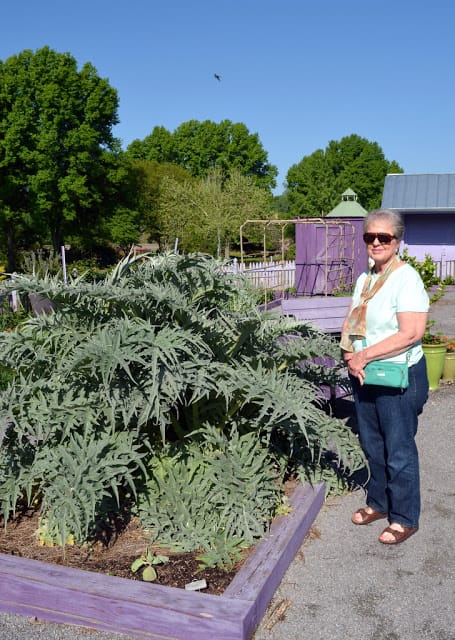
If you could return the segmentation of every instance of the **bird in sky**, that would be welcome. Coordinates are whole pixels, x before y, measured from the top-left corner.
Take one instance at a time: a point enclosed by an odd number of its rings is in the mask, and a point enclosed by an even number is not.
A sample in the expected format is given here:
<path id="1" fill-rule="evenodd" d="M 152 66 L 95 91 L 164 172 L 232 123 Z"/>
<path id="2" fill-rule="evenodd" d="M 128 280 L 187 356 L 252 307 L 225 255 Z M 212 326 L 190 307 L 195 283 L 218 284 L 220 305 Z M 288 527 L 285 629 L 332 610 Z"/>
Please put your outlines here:
<path id="1" fill-rule="evenodd" d="M 219 74 L 215 73 L 214 76 L 215 79 L 219 81 L 221 81 L 221 76 Z"/>

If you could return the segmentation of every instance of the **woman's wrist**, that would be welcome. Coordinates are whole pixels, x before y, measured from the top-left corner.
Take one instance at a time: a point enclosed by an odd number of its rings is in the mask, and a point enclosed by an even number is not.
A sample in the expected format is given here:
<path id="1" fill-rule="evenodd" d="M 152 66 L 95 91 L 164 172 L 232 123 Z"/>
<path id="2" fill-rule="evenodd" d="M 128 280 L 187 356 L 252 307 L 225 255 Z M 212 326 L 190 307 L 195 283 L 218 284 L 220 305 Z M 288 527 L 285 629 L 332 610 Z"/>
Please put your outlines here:
<path id="1" fill-rule="evenodd" d="M 362 355 L 360 355 L 363 366 L 363 368 L 370 362 L 369 353 L 369 347 L 367 347 L 358 352 Z"/>

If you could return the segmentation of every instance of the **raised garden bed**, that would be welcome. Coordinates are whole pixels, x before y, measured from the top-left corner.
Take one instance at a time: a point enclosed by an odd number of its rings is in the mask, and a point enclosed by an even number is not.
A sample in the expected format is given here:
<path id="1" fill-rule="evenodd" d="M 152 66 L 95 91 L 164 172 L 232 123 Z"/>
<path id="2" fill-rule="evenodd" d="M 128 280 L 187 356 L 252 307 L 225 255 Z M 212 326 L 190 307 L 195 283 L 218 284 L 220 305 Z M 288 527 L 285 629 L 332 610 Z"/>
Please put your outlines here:
<path id="1" fill-rule="evenodd" d="M 0 553 L 0 610 L 10 613 L 35 617 L 46 621 L 76 625 L 125 634 L 140 638 L 160 638 L 170 640 L 248 640 L 258 625 L 279 583 L 310 528 L 324 501 L 324 483 L 313 487 L 298 485 L 290 499 L 291 512 L 275 520 L 268 535 L 260 541 L 223 594 L 218 596 L 129 580 L 7 555 Z"/>

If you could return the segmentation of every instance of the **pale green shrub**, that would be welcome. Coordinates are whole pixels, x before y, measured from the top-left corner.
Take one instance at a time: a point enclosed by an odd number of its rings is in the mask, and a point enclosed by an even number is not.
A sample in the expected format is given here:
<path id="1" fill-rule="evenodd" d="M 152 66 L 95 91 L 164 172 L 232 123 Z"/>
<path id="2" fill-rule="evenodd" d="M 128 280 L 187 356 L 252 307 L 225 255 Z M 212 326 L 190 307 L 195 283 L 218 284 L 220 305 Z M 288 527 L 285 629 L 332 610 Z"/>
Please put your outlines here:
<path id="1" fill-rule="evenodd" d="M 215 432 L 223 443 L 226 468 L 240 469 L 239 452 L 233 444 L 256 440 L 257 447 L 245 447 L 254 468 L 256 457 L 269 471 L 273 466 L 282 478 L 286 470 L 293 467 L 305 479 L 317 478 L 320 470 L 337 478 L 346 468 L 353 472 L 365 464 L 356 438 L 344 423 L 326 415 L 316 397 L 318 383 L 336 378 L 336 370 L 315 372 L 301 368 L 297 363 L 322 355 L 338 356 L 338 345 L 311 327 L 256 312 L 256 302 L 245 295 L 241 279 L 225 275 L 219 262 L 205 256 L 128 256 L 101 282 L 87 282 L 81 277 L 65 285 L 56 277 L 17 276 L 14 286 L 22 296 L 34 292 L 52 299 L 56 312 L 31 318 L 12 332 L 0 333 L 0 364 L 16 372 L 0 397 L 0 425 L 4 443 L 0 451 L 0 506 L 5 519 L 22 503 L 38 502 L 52 529 L 58 528 L 64 541 L 71 532 L 80 543 L 90 537 L 109 512 L 136 503 L 145 521 L 161 513 L 162 521 L 174 521 L 159 534 L 177 538 L 175 517 L 166 510 L 166 500 L 156 488 L 155 470 L 160 459 L 170 475 L 168 442 L 174 443 L 176 465 L 183 465 L 191 443 L 191 455 L 203 470 Z M 217 523 L 211 533 L 204 528 L 204 545 L 219 549 L 220 536 L 226 542 L 259 536 L 270 521 L 277 493 L 266 472 L 263 501 L 257 500 L 248 520 L 248 528 L 241 528 L 241 518 Z M 223 484 L 223 500 L 241 505 L 246 499 L 247 484 L 233 482 Z M 339 468 L 327 463 L 326 451 L 336 451 Z M 200 488 L 194 483 L 193 510 L 201 503 Z"/>

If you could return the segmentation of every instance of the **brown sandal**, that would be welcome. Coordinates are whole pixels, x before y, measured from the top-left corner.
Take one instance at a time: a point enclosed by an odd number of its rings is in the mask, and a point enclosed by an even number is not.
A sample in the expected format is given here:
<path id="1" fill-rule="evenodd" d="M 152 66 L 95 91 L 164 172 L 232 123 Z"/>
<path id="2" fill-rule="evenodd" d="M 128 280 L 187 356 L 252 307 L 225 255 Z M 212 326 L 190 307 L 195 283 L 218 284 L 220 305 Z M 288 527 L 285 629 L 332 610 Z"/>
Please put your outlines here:
<path id="1" fill-rule="evenodd" d="M 375 510 L 370 507 L 372 509 L 372 513 L 367 512 L 365 508 L 358 509 L 353 515 L 351 519 L 352 522 L 357 525 L 366 525 L 380 519 L 386 518 L 388 514 L 380 512 Z M 361 517 L 361 521 L 354 520 L 354 518 L 358 513 Z"/>
<path id="2" fill-rule="evenodd" d="M 393 529 L 389 526 L 380 534 L 389 533 L 393 536 L 393 540 L 388 541 L 382 540 L 379 536 L 379 541 L 383 544 L 391 545 L 398 544 L 406 540 L 412 535 L 418 531 L 418 527 L 403 527 L 403 531 L 400 531 Z"/>

